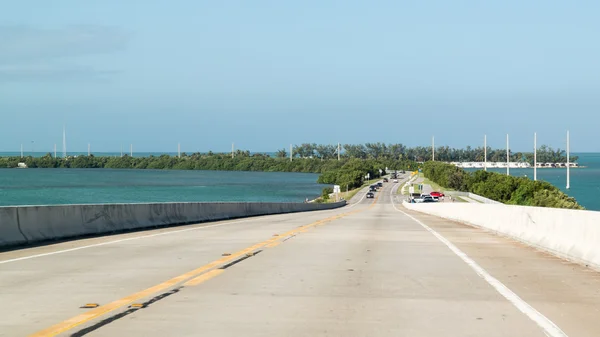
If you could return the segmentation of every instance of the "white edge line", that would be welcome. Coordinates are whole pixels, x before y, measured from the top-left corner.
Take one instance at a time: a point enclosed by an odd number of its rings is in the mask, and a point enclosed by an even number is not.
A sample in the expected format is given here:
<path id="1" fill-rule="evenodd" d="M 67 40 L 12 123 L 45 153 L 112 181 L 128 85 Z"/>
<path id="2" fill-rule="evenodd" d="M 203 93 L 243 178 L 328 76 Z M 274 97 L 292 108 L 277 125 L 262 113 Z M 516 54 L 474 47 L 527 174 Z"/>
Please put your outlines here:
<path id="1" fill-rule="evenodd" d="M 250 221 L 250 220 L 246 220 L 231 222 L 227 222 L 216 224 L 184 229 L 164 232 L 160 233 L 145 235 L 110 241 L 68 249 L 45 253 L 32 255 L 23 257 L 0 261 L 0 264 L 2 264 L 30 259 L 47 256 L 70 252 L 79 250 L 113 244 L 128 241 L 136 240 L 165 235 L 178 233 L 197 230 L 226 225 L 233 224 Z M 152 230 L 156 228 L 147 228 L 147 230 Z"/>
<path id="2" fill-rule="evenodd" d="M 364 193 L 362 197 L 355 203 L 354 203 L 351 205 L 347 207 L 347 209 L 350 208 L 354 207 L 355 205 L 360 204 L 365 197 L 367 193 Z M 362 188 L 365 189 L 369 187 L 364 187 L 366 188 Z"/>
<path id="3" fill-rule="evenodd" d="M 79 250 L 113 244 L 123 242 L 148 238 L 191 231 L 199 230 L 203 229 L 253 221 L 262 216 L 256 216 L 243 220 L 229 222 L 228 220 L 216 220 L 223 223 L 209 225 L 191 224 L 186 226 L 199 226 L 192 228 L 188 228 L 177 230 L 171 230 L 160 233 L 146 235 L 127 238 L 78 247 L 46 253 L 38 254 L 0 261 L 0 265 L 3 264 L 25 260 L 42 257 L 60 254 Z M 279 214 L 264 215 L 267 216 L 289 215 L 294 213 L 283 213 Z M 344 208 L 342 207 L 338 208 L 322 210 L 325 211 L 334 211 Z M 159 228 L 139 228 L 143 230 L 155 230 Z M 118 234 L 128 234 L 126 232 Z"/>
<path id="4" fill-rule="evenodd" d="M 557 325 L 526 302 L 497 279 L 492 276 L 467 255 L 448 240 L 427 225 L 405 212 L 397 208 L 392 196 L 392 204 L 395 209 L 416 222 L 433 235 L 468 265 L 482 278 L 496 290 L 500 294 L 540 327 L 542 328 L 547 336 L 556 337 L 568 337 Z"/>

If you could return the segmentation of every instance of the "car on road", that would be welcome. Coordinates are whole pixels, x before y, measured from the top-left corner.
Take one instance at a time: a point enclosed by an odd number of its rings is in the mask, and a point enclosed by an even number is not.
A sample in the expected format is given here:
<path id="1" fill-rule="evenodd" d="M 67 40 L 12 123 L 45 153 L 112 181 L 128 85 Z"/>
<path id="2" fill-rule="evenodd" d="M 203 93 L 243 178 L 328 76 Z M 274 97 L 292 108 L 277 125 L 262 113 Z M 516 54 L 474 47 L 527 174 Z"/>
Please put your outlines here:
<path id="1" fill-rule="evenodd" d="M 376 192 L 377 190 L 377 188 L 372 186 L 369 188 L 369 192 Z"/>
<path id="2" fill-rule="evenodd" d="M 433 197 L 429 195 L 423 194 L 421 196 L 414 198 L 414 201 L 417 203 L 422 203 L 437 202 L 437 200 Z"/>
<path id="3" fill-rule="evenodd" d="M 398 183 L 398 180 L 396 179 L 393 180 L 394 183 Z"/>
<path id="4" fill-rule="evenodd" d="M 369 192 L 366 194 L 366 198 L 374 198 L 374 194 L 373 192 Z"/>
<path id="5" fill-rule="evenodd" d="M 433 191 L 435 192 L 431 192 L 430 194 L 432 197 L 443 198 L 445 196 L 444 193 L 440 192 Z"/>
<path id="6" fill-rule="evenodd" d="M 379 187 L 383 187 L 383 183 L 382 182 L 378 182 L 377 184 Z"/>
<path id="7" fill-rule="evenodd" d="M 435 198 L 429 195 L 427 195 L 422 197 L 424 203 L 425 202 L 437 202 L 437 200 L 433 199 Z"/>
<path id="8" fill-rule="evenodd" d="M 388 182 L 389 181 L 388 178 L 383 178 L 383 182 Z"/>

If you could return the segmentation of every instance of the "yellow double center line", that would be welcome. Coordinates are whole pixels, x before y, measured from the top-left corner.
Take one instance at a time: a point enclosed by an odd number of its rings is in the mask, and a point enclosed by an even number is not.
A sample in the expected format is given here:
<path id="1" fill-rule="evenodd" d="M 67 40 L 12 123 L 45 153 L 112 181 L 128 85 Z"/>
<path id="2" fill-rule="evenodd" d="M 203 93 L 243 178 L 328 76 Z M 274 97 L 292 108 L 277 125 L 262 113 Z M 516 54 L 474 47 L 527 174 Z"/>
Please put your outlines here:
<path id="1" fill-rule="evenodd" d="M 310 228 L 321 225 L 364 210 L 366 209 L 360 209 L 345 213 L 323 219 L 307 225 L 302 226 L 234 253 L 209 263 L 203 266 L 141 291 L 96 308 L 76 316 L 33 334 L 29 337 L 48 337 L 57 335 L 89 322 L 111 312 L 157 293 L 163 292 L 184 282 L 184 285 L 191 286 L 199 284 L 221 274 L 224 270 L 217 268 L 246 255 L 250 254 L 263 247 L 275 247 L 291 236 L 304 232 Z M 378 200 L 379 192 L 372 204 L 367 209 L 372 208 Z"/>

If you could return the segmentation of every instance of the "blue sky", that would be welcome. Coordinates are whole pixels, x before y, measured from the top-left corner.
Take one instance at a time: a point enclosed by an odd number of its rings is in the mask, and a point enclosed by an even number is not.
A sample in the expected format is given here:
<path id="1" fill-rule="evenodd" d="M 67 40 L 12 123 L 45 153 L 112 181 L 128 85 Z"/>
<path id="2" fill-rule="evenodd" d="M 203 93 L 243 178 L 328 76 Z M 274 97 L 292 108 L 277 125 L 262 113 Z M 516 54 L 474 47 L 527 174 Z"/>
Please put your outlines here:
<path id="1" fill-rule="evenodd" d="M 564 148 L 566 129 L 571 129 L 572 151 L 600 151 L 597 130 L 600 119 L 600 45 L 598 41 L 600 3 L 592 1 L 514 0 L 496 1 L 212 1 L 20 0 L 5 4 L 0 14 L 0 109 L 2 124 L 0 151 L 18 151 L 21 143 L 35 142 L 36 151 L 50 151 L 55 143 L 61 146 L 63 122 L 67 124 L 68 148 L 73 151 L 85 151 L 89 142 L 95 151 L 116 151 L 132 142 L 136 151 L 176 151 L 178 141 L 184 151 L 227 151 L 234 141 L 237 147 L 254 151 L 270 151 L 304 142 L 328 143 L 399 142 L 410 146 L 428 145 L 435 134 L 436 144 L 458 147 L 481 145 L 485 133 L 490 146 L 503 147 L 508 132 L 515 151 L 532 149 L 533 132 L 538 131 L 538 142 Z"/>

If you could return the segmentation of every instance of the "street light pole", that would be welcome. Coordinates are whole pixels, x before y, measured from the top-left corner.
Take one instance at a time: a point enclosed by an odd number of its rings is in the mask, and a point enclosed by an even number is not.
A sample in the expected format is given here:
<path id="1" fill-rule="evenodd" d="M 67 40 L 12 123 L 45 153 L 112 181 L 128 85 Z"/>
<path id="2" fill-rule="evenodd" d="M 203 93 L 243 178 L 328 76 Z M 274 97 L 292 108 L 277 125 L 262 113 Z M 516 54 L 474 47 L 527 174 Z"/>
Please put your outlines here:
<path id="1" fill-rule="evenodd" d="M 570 189 L 570 138 L 569 131 L 567 131 L 567 180 L 566 189 Z"/>
<path id="2" fill-rule="evenodd" d="M 487 135 L 484 135 L 484 171 L 487 171 Z"/>
<path id="3" fill-rule="evenodd" d="M 507 139 L 506 137 L 507 143 L 507 176 L 511 175 L 510 174 L 510 159 L 509 142 L 509 136 L 507 133 Z"/>
<path id="4" fill-rule="evenodd" d="M 537 181 L 537 133 L 534 133 L 534 181 Z"/>

